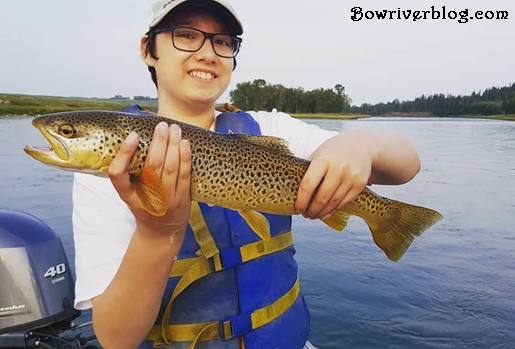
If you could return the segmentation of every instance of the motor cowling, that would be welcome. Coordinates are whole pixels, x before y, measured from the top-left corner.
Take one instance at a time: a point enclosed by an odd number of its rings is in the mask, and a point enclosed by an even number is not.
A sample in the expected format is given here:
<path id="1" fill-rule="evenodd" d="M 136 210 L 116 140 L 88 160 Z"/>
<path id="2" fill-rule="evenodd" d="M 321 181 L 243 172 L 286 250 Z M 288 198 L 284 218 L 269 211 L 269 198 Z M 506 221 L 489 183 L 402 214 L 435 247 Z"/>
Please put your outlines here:
<path id="1" fill-rule="evenodd" d="M 10 332 L 22 332 L 51 325 L 60 322 L 68 322 L 79 316 L 81 312 L 73 308 L 74 292 L 74 281 L 61 240 L 57 234 L 47 225 L 36 217 L 22 211 L 0 210 L 0 336 Z"/>

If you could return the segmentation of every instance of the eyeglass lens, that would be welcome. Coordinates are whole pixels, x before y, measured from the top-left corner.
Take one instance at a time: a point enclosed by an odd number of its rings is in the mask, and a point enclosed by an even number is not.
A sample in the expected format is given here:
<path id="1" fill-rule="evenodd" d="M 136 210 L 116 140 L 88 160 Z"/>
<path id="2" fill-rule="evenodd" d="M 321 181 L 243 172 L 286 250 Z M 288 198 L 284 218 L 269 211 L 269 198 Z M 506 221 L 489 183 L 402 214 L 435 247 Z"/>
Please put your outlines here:
<path id="1" fill-rule="evenodd" d="M 192 52 L 198 51 L 205 41 L 206 37 L 212 40 L 211 41 L 215 52 L 218 56 L 233 58 L 238 51 L 239 47 L 239 43 L 237 39 L 230 35 L 205 33 L 196 29 L 183 27 L 175 27 L 172 31 L 172 36 L 173 44 L 177 49 Z"/>

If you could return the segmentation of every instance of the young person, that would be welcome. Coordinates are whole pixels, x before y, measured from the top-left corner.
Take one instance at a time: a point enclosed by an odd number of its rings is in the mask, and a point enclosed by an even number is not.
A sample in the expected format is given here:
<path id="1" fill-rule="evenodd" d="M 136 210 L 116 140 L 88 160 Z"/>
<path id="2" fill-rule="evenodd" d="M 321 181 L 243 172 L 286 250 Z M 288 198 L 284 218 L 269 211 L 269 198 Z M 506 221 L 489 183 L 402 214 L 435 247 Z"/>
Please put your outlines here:
<path id="1" fill-rule="evenodd" d="M 110 180 L 82 174 L 74 174 L 73 219 L 76 256 L 76 307 L 80 309 L 92 308 L 94 330 L 104 348 L 149 348 L 155 346 L 178 348 L 299 348 L 308 347 L 309 313 L 299 286 L 291 230 L 291 217 L 265 214 L 270 224 L 272 239 L 266 243 L 259 239 L 238 212 L 193 202 L 190 198 L 191 149 L 188 139 L 182 139 L 180 127 L 162 123 L 156 127 L 146 163 L 159 174 L 170 195 L 166 215 L 155 218 L 144 211 L 132 186 L 126 169 L 138 144 L 138 135 L 133 133 L 125 140 L 109 171 Z M 240 47 L 243 28 L 233 8 L 224 0 L 154 0 L 150 9 L 149 30 L 141 39 L 141 55 L 158 89 L 158 115 L 219 132 L 239 132 L 277 136 L 287 140 L 293 154 L 312 160 L 300 187 L 295 207 L 299 214 L 312 219 L 328 217 L 351 201 L 369 184 L 400 184 L 411 180 L 419 170 L 419 158 L 413 146 L 401 135 L 353 131 L 340 134 L 309 125 L 280 112 L 217 113 L 215 103 L 228 87 Z"/>

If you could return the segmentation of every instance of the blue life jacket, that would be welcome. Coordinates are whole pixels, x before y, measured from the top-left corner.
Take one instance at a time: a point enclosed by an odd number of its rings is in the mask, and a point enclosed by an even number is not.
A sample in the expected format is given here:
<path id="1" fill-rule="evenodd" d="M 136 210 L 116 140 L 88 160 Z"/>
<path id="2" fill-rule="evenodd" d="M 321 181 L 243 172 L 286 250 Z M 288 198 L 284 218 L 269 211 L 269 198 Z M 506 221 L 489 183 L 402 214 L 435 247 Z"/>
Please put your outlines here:
<path id="1" fill-rule="evenodd" d="M 267 242 L 260 240 L 237 211 L 200 203 L 193 203 L 191 217 L 180 253 L 172 271 L 164 295 L 156 324 L 139 348 L 166 347 L 177 349 L 195 348 L 200 349 L 225 348 L 232 349 L 260 349 L 267 348 L 302 349 L 307 341 L 310 330 L 310 315 L 304 299 L 299 289 L 298 268 L 294 256 L 295 252 L 291 230 L 291 216 L 263 214 L 269 221 L 272 239 Z M 226 111 L 216 117 L 216 132 L 231 133 L 261 134 L 259 124 L 247 113 Z M 127 112 L 146 113 L 140 109 L 133 107 Z"/>

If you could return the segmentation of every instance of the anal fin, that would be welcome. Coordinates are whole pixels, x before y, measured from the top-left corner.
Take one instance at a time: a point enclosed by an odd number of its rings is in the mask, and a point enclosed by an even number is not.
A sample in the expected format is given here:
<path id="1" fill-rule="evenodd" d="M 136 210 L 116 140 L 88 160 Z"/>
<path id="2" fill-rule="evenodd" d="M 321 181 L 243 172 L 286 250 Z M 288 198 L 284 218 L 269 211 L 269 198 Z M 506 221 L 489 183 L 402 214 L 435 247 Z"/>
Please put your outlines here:
<path id="1" fill-rule="evenodd" d="M 269 223 L 265 216 L 255 211 L 238 211 L 242 217 L 250 227 L 261 239 L 268 242 L 271 238 Z"/>
<path id="2" fill-rule="evenodd" d="M 337 212 L 330 217 L 326 219 L 321 219 L 326 225 L 335 230 L 339 231 L 343 231 L 347 225 L 350 214 L 345 213 L 340 211 L 341 212 Z"/>

